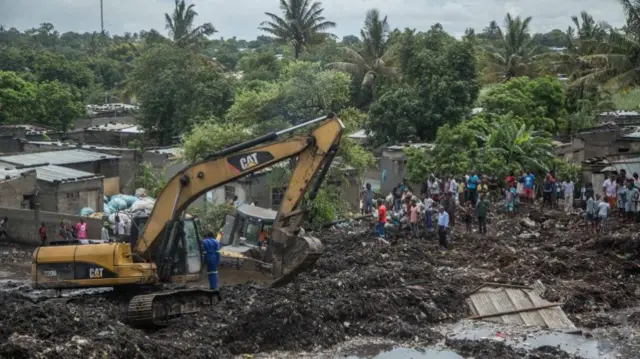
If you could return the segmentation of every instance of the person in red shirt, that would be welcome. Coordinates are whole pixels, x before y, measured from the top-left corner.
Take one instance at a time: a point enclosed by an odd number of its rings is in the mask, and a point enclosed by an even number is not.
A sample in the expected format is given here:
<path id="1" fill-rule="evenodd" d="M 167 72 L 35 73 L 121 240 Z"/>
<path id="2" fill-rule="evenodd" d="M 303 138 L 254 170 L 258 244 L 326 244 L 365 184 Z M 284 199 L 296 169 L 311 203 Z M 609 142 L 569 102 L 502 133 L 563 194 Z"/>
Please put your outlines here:
<path id="1" fill-rule="evenodd" d="M 39 234 L 41 242 L 41 245 L 44 246 L 46 245 L 47 237 L 47 232 L 46 227 L 44 221 L 43 223 L 42 221 L 41 226 L 39 229 Z"/>
<path id="2" fill-rule="evenodd" d="M 380 198 L 378 201 L 378 221 L 376 225 L 376 232 L 380 237 L 384 237 L 385 233 L 384 228 L 387 221 L 387 210 L 385 206 L 383 201 Z"/>
<path id="3" fill-rule="evenodd" d="M 509 174 L 510 175 L 506 177 L 505 180 L 507 184 L 507 188 L 511 188 L 515 182 L 516 181 L 513 172 Z"/>

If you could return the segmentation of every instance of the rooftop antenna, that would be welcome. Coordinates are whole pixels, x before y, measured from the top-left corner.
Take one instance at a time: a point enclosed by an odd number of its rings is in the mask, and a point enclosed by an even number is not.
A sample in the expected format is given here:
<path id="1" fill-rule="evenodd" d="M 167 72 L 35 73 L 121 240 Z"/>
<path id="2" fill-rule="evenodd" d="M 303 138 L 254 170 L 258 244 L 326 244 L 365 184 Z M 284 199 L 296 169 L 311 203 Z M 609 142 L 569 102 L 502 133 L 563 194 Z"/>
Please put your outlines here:
<path id="1" fill-rule="evenodd" d="M 103 12 L 103 0 L 100 0 L 100 7 L 101 25 L 101 32 L 104 36 L 104 29 Z"/>

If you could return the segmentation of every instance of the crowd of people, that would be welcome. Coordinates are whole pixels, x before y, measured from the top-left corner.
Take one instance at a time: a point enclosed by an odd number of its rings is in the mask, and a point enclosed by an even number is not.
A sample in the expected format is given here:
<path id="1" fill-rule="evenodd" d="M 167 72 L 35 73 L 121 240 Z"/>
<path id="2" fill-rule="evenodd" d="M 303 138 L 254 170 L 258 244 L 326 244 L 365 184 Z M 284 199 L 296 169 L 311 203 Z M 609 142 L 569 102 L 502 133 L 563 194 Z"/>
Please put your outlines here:
<path id="1" fill-rule="evenodd" d="M 370 184 L 366 184 L 361 196 L 362 214 L 377 212 L 376 230 L 379 236 L 385 238 L 385 227 L 408 227 L 411 237 L 420 238 L 423 233 L 427 234 L 437 232 L 442 249 L 448 249 L 447 234 L 456 223 L 458 217 L 463 220 L 466 232 L 472 233 L 474 221 L 477 226 L 477 232 L 482 235 L 487 234 L 487 216 L 493 207 L 491 203 L 504 203 L 503 211 L 510 215 L 517 212 L 522 204 L 534 204 L 537 197 L 542 199 L 541 207 L 550 209 L 563 210 L 567 213 L 572 213 L 580 206 L 583 211 L 588 230 L 602 231 L 611 212 L 617 207 L 619 216 L 627 221 L 640 222 L 639 187 L 640 183 L 637 172 L 628 178 L 624 170 L 612 174 L 603 184 L 601 193 L 595 193 L 592 183 L 585 183 L 577 193 L 575 184 L 571 178 L 559 179 L 552 170 L 545 174 L 537 187 L 536 182 L 536 175 L 532 170 L 522 171 L 517 175 L 512 173 L 500 180 L 495 176 L 490 176 L 473 173 L 461 177 L 447 176 L 442 179 L 433 174 L 422 185 L 419 194 L 415 194 L 405 183 L 399 183 L 385 199 L 377 198 Z M 573 198 L 580 198 L 577 202 Z"/>

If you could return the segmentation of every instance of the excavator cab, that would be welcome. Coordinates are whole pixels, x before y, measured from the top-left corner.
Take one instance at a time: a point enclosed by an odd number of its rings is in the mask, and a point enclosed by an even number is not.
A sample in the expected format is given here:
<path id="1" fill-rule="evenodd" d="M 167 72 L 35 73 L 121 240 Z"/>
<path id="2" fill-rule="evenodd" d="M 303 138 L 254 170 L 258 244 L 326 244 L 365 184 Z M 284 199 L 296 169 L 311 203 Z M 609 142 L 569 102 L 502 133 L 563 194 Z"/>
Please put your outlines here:
<path id="1" fill-rule="evenodd" d="M 224 225 L 222 229 L 223 234 L 221 242 L 221 262 L 219 266 L 221 284 L 235 284 L 245 282 L 249 279 L 261 283 L 269 283 L 273 281 L 273 276 L 271 272 L 271 254 L 268 248 L 273 226 L 278 212 L 272 210 L 250 205 L 241 205 L 236 210 L 235 214 L 226 216 Z"/>
<path id="2" fill-rule="evenodd" d="M 203 255 L 201 243 L 203 235 L 198 218 L 190 215 L 186 214 L 182 220 L 182 231 L 178 235 L 174 261 L 171 272 L 171 281 L 197 281 L 203 267 Z M 128 239 L 132 246 L 138 241 L 141 233 L 149 217 L 149 213 L 144 213 L 133 217 L 130 235 Z"/>

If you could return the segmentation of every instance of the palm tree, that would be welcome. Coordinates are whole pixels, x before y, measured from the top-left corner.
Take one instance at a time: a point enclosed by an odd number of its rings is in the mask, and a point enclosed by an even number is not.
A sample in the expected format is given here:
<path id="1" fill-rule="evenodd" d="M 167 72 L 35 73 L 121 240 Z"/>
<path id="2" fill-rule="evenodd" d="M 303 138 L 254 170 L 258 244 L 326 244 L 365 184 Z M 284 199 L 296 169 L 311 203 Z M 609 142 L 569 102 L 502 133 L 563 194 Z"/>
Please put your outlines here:
<path id="1" fill-rule="evenodd" d="M 603 85 L 606 90 L 614 91 L 640 85 L 640 0 L 619 0 L 627 17 L 625 31 L 611 31 L 607 39 L 602 41 L 592 53 L 582 55 L 578 59 L 585 69 L 572 84 L 581 86 L 590 85 Z"/>
<path id="2" fill-rule="evenodd" d="M 519 16 L 514 19 L 510 14 L 507 14 L 505 20 L 505 30 L 497 28 L 498 34 L 497 45 L 490 45 L 484 48 L 485 53 L 497 74 L 501 76 L 505 82 L 514 77 L 523 75 L 529 72 L 530 67 L 535 59 L 538 48 L 531 40 L 529 29 L 529 24 L 533 18 L 529 17 L 522 20 Z"/>
<path id="3" fill-rule="evenodd" d="M 194 28 L 193 21 L 198 14 L 194 9 L 195 5 L 192 4 L 187 7 L 184 0 L 175 0 L 175 8 L 172 15 L 165 13 L 166 27 L 172 37 L 174 42 L 181 46 L 186 46 L 194 44 L 197 40 L 203 36 L 209 36 L 216 32 L 215 29 L 211 23 L 205 23 Z"/>
<path id="4" fill-rule="evenodd" d="M 553 152 L 553 147 L 549 138 L 523 124 L 519 124 L 507 116 L 501 121 L 496 121 L 486 130 L 480 130 L 475 135 L 481 140 L 484 145 L 485 152 L 489 157 L 502 158 L 505 160 L 500 162 L 508 164 L 518 164 L 520 168 L 531 168 L 549 170 L 548 164 L 555 156 Z"/>
<path id="5" fill-rule="evenodd" d="M 280 8 L 283 14 L 283 18 L 269 12 L 265 13 L 271 20 L 262 22 L 259 29 L 270 34 L 277 39 L 290 42 L 294 48 L 294 55 L 297 60 L 303 48 L 321 41 L 325 38 L 334 36 L 325 31 L 336 26 L 335 22 L 327 21 L 322 15 L 323 9 L 320 2 L 315 2 L 311 3 L 311 0 L 280 0 Z"/>
<path id="6" fill-rule="evenodd" d="M 362 43 L 359 51 L 351 47 L 344 47 L 343 49 L 347 62 L 332 62 L 327 66 L 343 71 L 349 72 L 356 76 L 363 76 L 362 86 L 371 86 L 373 102 L 377 99 L 376 95 L 377 81 L 378 77 L 384 77 L 395 78 L 399 75 L 397 69 L 391 66 L 394 56 L 389 37 L 390 30 L 386 15 L 382 20 L 378 9 L 372 9 L 367 12 L 364 26 L 360 33 L 362 39 Z"/>

